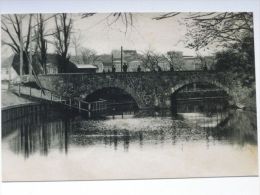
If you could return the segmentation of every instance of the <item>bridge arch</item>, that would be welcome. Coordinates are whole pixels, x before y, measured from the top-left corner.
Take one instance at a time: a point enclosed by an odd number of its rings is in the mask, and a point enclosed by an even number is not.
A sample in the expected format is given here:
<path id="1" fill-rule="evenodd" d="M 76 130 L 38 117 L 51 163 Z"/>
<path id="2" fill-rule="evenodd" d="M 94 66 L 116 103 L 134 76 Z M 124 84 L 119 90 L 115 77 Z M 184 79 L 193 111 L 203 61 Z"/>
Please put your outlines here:
<path id="1" fill-rule="evenodd" d="M 85 99 L 87 99 L 93 95 L 98 93 L 101 92 L 101 93 L 105 91 L 114 90 L 118 90 L 119 94 L 120 92 L 120 91 L 126 95 L 130 98 L 131 98 L 134 103 L 135 103 L 138 108 L 142 108 L 143 107 L 142 100 L 132 89 L 126 88 L 119 86 L 109 85 L 111 86 L 98 86 L 90 90 L 87 90 L 87 92 L 83 93 L 80 95 L 81 99 L 87 100 Z"/>
<path id="2" fill-rule="evenodd" d="M 198 78 L 196 79 L 191 79 L 183 81 L 177 84 L 172 88 L 171 89 L 170 98 L 169 96 L 170 102 L 170 106 L 172 110 L 176 112 L 177 110 L 177 105 L 176 96 L 178 93 L 180 91 L 186 87 L 184 86 L 190 86 L 193 84 L 205 85 L 208 87 L 215 87 L 223 91 L 222 94 L 224 91 L 224 96 L 226 96 L 226 98 L 223 105 L 227 104 L 225 103 L 232 104 L 233 104 L 233 97 L 232 93 L 230 89 L 219 82 L 214 80 L 203 80 Z"/>
<path id="3" fill-rule="evenodd" d="M 223 90 L 229 97 L 230 98 L 234 97 L 233 96 L 231 90 L 227 87 L 218 81 L 214 80 L 206 80 L 199 78 L 194 78 L 196 79 L 191 79 L 183 81 L 182 81 L 174 86 L 174 87 L 171 88 L 171 95 L 175 94 L 180 90 L 186 86 L 194 83 L 200 83 L 212 85 L 217 87 L 218 88 Z"/>

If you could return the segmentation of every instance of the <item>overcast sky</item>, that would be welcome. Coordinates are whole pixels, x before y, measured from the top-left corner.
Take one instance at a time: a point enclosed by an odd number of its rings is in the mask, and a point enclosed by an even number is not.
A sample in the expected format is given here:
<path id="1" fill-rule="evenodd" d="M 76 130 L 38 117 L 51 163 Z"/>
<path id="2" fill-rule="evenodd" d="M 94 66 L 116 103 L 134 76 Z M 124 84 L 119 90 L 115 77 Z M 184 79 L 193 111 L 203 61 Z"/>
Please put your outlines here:
<path id="1" fill-rule="evenodd" d="M 140 53 L 144 52 L 145 50 L 152 49 L 159 53 L 164 53 L 171 50 L 179 51 L 183 51 L 185 55 L 197 55 L 194 50 L 186 48 L 184 43 L 186 30 L 183 19 L 187 15 L 183 13 L 173 18 L 161 20 L 154 20 L 153 17 L 160 15 L 160 13 L 137 13 L 133 14 L 133 26 L 128 26 L 127 30 L 125 23 L 120 19 L 113 23 L 116 17 L 108 17 L 109 13 L 102 13 L 86 18 L 81 18 L 81 14 L 72 14 L 73 20 L 73 31 L 75 36 L 80 35 L 81 39 L 80 40 L 81 47 L 90 48 L 96 50 L 98 54 L 107 53 L 111 53 L 111 50 L 118 49 L 122 46 L 126 49 L 133 49 Z M 215 52 L 215 49 L 209 49 L 203 49 L 198 52 L 203 55 L 209 55 Z M 2 49 L 2 57 L 6 57 L 10 55 L 10 49 L 5 45 Z M 53 19 L 48 21 L 47 28 L 53 30 L 54 23 Z M 56 52 L 51 44 L 48 47 L 48 53 Z M 7 40 L 5 33 L 2 33 L 2 39 Z M 70 49 L 70 53 L 74 56 L 74 49 Z M 50 36 L 49 38 L 50 42 L 52 39 Z M 46 19 L 49 15 L 45 15 Z M 26 22 L 24 22 L 24 26 L 26 26 Z"/>

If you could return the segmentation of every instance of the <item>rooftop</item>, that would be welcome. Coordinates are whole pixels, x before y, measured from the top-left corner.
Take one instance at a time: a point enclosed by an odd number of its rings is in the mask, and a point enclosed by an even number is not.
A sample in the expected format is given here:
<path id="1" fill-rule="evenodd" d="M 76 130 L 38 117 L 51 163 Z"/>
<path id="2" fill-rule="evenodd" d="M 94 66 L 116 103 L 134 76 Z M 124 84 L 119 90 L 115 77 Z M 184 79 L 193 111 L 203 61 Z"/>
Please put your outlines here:
<path id="1" fill-rule="evenodd" d="M 98 68 L 94 65 L 90 64 L 75 64 L 78 69 L 96 69 Z"/>

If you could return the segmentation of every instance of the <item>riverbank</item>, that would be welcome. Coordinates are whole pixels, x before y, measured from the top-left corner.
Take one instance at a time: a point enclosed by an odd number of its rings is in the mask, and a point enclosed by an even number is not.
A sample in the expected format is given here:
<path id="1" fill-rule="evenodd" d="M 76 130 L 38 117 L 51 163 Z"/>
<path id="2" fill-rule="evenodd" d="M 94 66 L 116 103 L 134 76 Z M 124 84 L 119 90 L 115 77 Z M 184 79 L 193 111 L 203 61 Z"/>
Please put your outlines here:
<path id="1" fill-rule="evenodd" d="M 255 86 L 248 87 L 244 87 L 238 86 L 240 87 L 236 87 L 237 95 L 237 97 L 234 97 L 239 99 L 239 105 L 237 105 L 238 107 L 243 109 L 243 110 L 255 112 L 257 111 L 256 108 L 256 93 Z"/>

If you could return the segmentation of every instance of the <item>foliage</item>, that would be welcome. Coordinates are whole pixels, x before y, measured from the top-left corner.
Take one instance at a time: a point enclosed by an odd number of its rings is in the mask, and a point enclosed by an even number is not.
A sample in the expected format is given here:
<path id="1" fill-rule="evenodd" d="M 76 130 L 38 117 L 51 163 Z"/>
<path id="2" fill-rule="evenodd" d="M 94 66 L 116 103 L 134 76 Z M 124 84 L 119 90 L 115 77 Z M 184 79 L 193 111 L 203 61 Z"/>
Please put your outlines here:
<path id="1" fill-rule="evenodd" d="M 253 18 L 252 13 L 244 12 L 229 12 L 217 13 L 213 12 L 211 13 L 197 13 L 189 16 L 186 20 L 188 20 L 186 24 L 188 31 L 186 35 L 188 43 L 188 47 L 193 48 L 197 50 L 204 47 L 210 45 L 226 47 L 231 47 L 235 44 L 242 44 L 244 37 L 248 36 L 252 36 L 253 32 Z"/>
<path id="2" fill-rule="evenodd" d="M 241 44 L 234 44 L 232 47 L 220 52 L 217 52 L 216 55 L 215 60 L 216 58 L 215 69 L 217 71 L 228 71 L 236 73 L 240 74 L 239 75 L 238 79 L 241 80 L 242 84 L 245 85 L 249 86 L 253 83 L 254 83 L 255 79 L 254 54 L 254 48 L 253 44 L 249 44 L 252 40 L 248 42 L 249 37 L 245 37 L 243 43 Z"/>
<path id="3" fill-rule="evenodd" d="M 234 44 L 243 42 L 243 38 L 252 36 L 253 32 L 253 12 L 197 12 L 185 15 L 185 23 L 187 27 L 188 31 L 186 35 L 188 47 L 193 48 L 197 50 L 212 44 L 215 46 L 219 46 L 228 47 Z M 153 18 L 156 20 L 160 20 L 169 18 L 174 17 L 182 14 L 179 12 L 170 12 Z"/>

